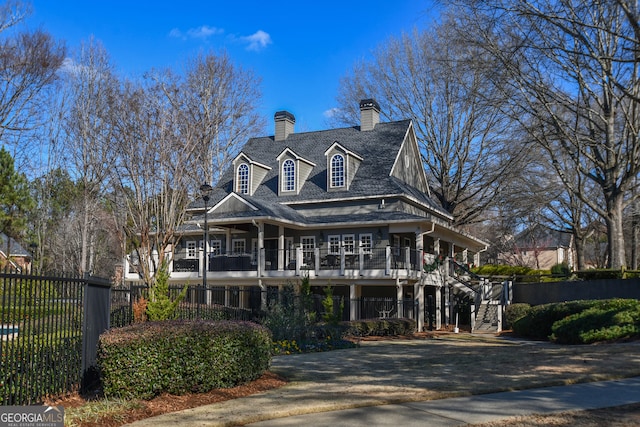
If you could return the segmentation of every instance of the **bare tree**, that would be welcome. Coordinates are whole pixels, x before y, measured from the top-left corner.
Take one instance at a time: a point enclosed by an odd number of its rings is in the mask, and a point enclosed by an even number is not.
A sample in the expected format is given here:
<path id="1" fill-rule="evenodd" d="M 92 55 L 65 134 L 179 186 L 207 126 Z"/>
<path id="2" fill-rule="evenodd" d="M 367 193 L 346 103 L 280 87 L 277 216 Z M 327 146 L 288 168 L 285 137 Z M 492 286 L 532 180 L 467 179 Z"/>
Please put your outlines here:
<path id="1" fill-rule="evenodd" d="M 146 283 L 153 284 L 153 277 L 164 260 L 168 249 L 175 243 L 177 228 L 183 221 L 192 183 L 192 174 L 198 164 L 199 158 L 196 154 L 198 147 L 194 139 L 184 140 L 176 130 L 180 125 L 176 120 L 178 116 L 164 97 L 163 88 L 156 84 L 146 86 L 128 81 L 112 99 L 112 117 L 115 133 L 112 142 L 117 151 L 117 167 L 113 169 L 115 181 L 121 194 L 126 196 L 127 216 L 125 231 L 137 254 L 140 275 Z"/>
<path id="2" fill-rule="evenodd" d="M 65 136 L 59 148 L 71 175 L 82 191 L 82 208 L 78 212 L 82 218 L 80 229 L 81 242 L 79 246 L 81 251 L 77 268 L 79 274 L 92 271 L 94 259 L 89 256 L 96 251 L 90 246 L 95 240 L 99 225 L 98 211 L 101 198 L 110 170 L 115 160 L 112 148 L 112 126 L 109 120 L 110 114 L 110 99 L 117 83 L 107 53 L 100 43 L 91 40 L 82 45 L 75 61 L 70 61 L 65 68 L 65 81 L 69 100 L 64 121 Z"/>
<path id="3" fill-rule="evenodd" d="M 261 128 L 262 122 L 256 112 L 260 98 L 257 79 L 252 74 L 234 66 L 227 56 L 202 55 L 188 63 L 184 77 L 169 71 L 147 73 L 145 81 L 127 82 L 113 99 L 112 118 L 116 131 L 112 144 L 117 150 L 118 165 L 114 170 L 120 192 L 127 201 L 126 233 L 136 251 L 140 275 L 146 283 L 153 284 L 155 274 L 179 236 L 176 231 L 183 222 L 189 197 L 203 182 L 215 183 L 247 137 Z"/>
<path id="4" fill-rule="evenodd" d="M 261 102 L 260 81 L 251 71 L 243 69 L 233 63 L 226 53 L 219 54 L 207 53 L 188 59 L 180 78 L 168 70 L 163 73 L 147 73 L 162 89 L 167 101 L 177 116 L 176 125 L 182 139 L 195 143 L 197 148 L 195 153 L 198 157 L 197 168 L 191 176 L 196 180 L 193 184 L 195 188 L 204 182 L 215 184 L 222 173 L 247 139 L 263 130 L 264 122 L 257 110 Z"/>
<path id="5" fill-rule="evenodd" d="M 386 118 L 391 120 L 409 118 L 413 119 L 431 189 L 444 208 L 453 214 L 457 224 L 462 225 L 477 222 L 497 198 L 503 196 L 503 182 L 518 170 L 515 166 L 526 151 L 512 149 L 507 118 L 501 110 L 503 99 L 493 95 L 503 95 L 491 90 L 489 74 L 492 70 L 488 63 L 482 61 L 480 50 L 455 41 L 451 26 L 456 23 L 449 17 L 445 17 L 444 22 L 428 31 L 405 34 L 399 38 L 391 38 L 376 51 L 372 60 L 356 65 L 352 73 L 341 80 L 338 97 L 339 109 L 334 121 L 352 124 L 357 123 L 358 112 L 353 109 L 354 99 L 373 97 L 379 102 Z"/>
<path id="6" fill-rule="evenodd" d="M 604 219 L 607 225 L 609 266 L 615 268 L 626 265 L 626 259 L 622 219 L 625 206 L 633 201 L 630 191 L 640 170 L 639 110 L 640 80 L 638 75 L 640 44 L 637 2 L 628 0 L 597 2 L 582 0 L 526 0 L 512 1 L 495 0 L 484 2 L 468 2 L 470 13 L 463 23 L 465 30 L 462 36 L 469 42 L 474 42 L 500 64 L 494 75 L 499 78 L 494 91 L 508 91 L 512 96 L 511 115 L 546 152 L 565 187 Z M 601 191 L 602 198 L 593 198 L 574 182 L 569 171 L 577 171 L 584 180 L 588 180 Z"/>
<path id="7" fill-rule="evenodd" d="M 65 48 L 63 44 L 55 40 L 47 33 L 41 30 L 31 31 L 23 30 L 17 27 L 29 13 L 29 8 L 18 1 L 9 1 L 0 6 L 0 80 L 0 141 L 11 153 L 20 169 L 24 171 L 31 163 L 33 154 L 40 151 L 40 140 L 28 137 L 35 131 L 45 118 L 46 109 L 44 105 L 50 94 L 44 90 L 56 80 L 58 70 L 62 64 L 65 57 Z M 39 144 L 34 146 L 34 142 Z"/>

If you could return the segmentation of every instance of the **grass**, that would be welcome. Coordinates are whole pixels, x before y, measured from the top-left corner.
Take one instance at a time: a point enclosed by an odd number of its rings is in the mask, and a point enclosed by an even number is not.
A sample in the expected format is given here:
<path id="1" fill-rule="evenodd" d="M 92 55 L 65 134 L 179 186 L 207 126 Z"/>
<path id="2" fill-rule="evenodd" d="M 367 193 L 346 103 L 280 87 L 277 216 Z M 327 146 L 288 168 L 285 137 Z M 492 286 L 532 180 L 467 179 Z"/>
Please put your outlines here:
<path id="1" fill-rule="evenodd" d="M 89 401 L 81 406 L 72 408 L 65 408 L 65 427 L 76 427 L 84 425 L 93 424 L 98 425 L 103 419 L 107 418 L 111 419 L 114 423 L 123 424 L 127 421 L 127 414 L 133 411 L 139 410 L 144 407 L 140 402 L 135 400 L 131 401 L 120 399 L 100 399 L 102 400 Z"/>

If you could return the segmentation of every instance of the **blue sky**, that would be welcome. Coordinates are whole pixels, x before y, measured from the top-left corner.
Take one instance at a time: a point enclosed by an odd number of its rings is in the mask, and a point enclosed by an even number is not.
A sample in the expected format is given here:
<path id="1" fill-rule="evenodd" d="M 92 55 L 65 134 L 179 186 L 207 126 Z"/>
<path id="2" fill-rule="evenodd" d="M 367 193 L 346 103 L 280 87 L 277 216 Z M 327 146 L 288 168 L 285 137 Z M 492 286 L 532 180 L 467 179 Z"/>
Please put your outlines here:
<path id="1" fill-rule="evenodd" d="M 56 38 L 65 40 L 69 49 L 74 49 L 92 36 L 103 43 L 117 69 L 125 76 L 137 76 L 150 69 L 168 67 L 180 71 L 183 59 L 202 51 L 227 52 L 235 64 L 254 71 L 262 80 L 263 99 L 259 109 L 268 122 L 267 133 L 273 134 L 273 113 L 285 109 L 296 116 L 296 132 L 326 129 L 326 113 L 334 107 L 339 79 L 360 59 L 367 58 L 376 47 L 392 36 L 411 31 L 415 27 L 424 28 L 434 19 L 436 7 L 431 0 L 367 1 L 355 0 L 293 1 L 289 2 L 228 0 L 136 1 L 96 1 L 32 0 L 33 12 L 26 23 L 33 28 L 39 27 L 49 32 Z"/>

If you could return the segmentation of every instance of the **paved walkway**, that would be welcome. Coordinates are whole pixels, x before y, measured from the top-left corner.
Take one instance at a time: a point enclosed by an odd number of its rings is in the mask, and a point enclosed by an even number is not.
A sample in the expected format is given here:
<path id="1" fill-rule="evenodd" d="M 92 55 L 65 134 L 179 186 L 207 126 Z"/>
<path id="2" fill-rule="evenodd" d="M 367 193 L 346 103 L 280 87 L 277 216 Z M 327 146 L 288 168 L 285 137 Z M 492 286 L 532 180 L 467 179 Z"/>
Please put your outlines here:
<path id="1" fill-rule="evenodd" d="M 289 378 L 291 382 L 285 387 L 250 396 L 155 417 L 129 424 L 133 427 L 165 427 L 188 426 L 206 427 L 247 425 L 262 426 L 292 426 L 303 425 L 326 426 L 453 426 L 491 421 L 520 415 L 600 408 L 640 402 L 640 376 L 622 380 L 596 382 L 558 387 L 548 387 L 528 390 L 435 400 L 439 396 L 430 391 L 434 381 L 447 381 L 447 376 L 462 375 L 470 381 L 476 380 L 468 370 L 449 371 L 443 364 L 443 375 L 439 378 L 414 371 L 398 372 L 402 368 L 431 355 L 431 362 L 448 359 L 464 349 L 460 344 L 443 340 L 439 342 L 392 342 L 368 343 L 359 349 L 274 358 L 272 370 Z M 505 344 L 517 346 L 525 345 L 533 351 L 548 344 L 519 342 Z M 627 354 L 638 354 L 637 346 L 622 349 Z M 471 359 L 476 357 L 479 349 L 470 354 Z"/>
<path id="2" fill-rule="evenodd" d="M 640 402 L 640 377 L 635 377 L 630 379 L 534 389 L 457 398 L 360 408 L 276 419 L 249 424 L 255 427 L 275 427 L 309 425 L 317 426 L 382 427 L 388 426 L 419 427 L 459 426 L 467 424 L 491 422 L 511 417 L 538 414 L 603 408 Z"/>

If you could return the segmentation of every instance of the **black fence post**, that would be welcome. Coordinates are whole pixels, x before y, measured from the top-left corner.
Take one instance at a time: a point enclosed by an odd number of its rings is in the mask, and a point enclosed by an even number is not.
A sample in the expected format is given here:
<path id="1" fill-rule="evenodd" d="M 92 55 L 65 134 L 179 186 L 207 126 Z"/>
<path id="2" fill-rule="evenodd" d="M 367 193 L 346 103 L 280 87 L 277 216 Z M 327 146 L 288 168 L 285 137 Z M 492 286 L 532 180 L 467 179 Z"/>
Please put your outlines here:
<path id="1" fill-rule="evenodd" d="M 111 282 L 108 280 L 89 276 L 85 276 L 84 289 L 85 287 L 83 302 L 84 311 L 83 320 L 81 377 L 82 379 L 81 389 L 86 390 L 94 384 L 98 379 L 98 374 L 95 368 L 97 356 L 98 337 L 110 327 L 111 297 Z"/>

